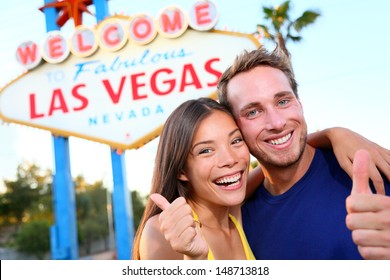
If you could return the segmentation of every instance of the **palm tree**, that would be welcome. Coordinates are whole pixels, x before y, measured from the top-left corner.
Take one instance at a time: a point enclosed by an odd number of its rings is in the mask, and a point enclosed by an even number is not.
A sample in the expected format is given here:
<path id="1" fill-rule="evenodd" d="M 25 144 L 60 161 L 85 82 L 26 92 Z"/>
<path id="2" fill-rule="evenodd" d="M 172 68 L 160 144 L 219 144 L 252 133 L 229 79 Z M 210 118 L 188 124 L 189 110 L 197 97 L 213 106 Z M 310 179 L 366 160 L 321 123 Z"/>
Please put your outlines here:
<path id="1" fill-rule="evenodd" d="M 277 44 L 285 53 L 289 55 L 289 53 L 286 47 L 286 43 L 289 41 L 298 42 L 302 40 L 302 36 L 299 35 L 303 28 L 309 26 L 307 25 L 313 24 L 320 15 L 321 13 L 310 10 L 304 11 L 302 15 L 295 19 L 294 20 L 290 19 L 289 13 L 290 11 L 290 1 L 286 1 L 279 6 L 273 7 L 263 7 L 264 17 L 265 21 L 270 21 L 270 25 L 258 24 L 255 34 L 262 36 L 267 39 L 268 39 Z"/>

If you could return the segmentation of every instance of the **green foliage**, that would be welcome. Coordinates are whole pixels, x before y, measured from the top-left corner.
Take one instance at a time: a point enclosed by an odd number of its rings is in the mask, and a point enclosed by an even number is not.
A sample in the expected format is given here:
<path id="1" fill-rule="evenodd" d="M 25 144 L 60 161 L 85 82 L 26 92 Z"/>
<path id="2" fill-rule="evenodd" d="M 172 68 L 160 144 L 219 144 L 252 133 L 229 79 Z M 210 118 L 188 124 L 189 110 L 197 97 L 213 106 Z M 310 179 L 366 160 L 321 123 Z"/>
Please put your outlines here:
<path id="1" fill-rule="evenodd" d="M 295 31 L 299 32 L 304 28 L 311 24 L 313 24 L 320 15 L 319 13 L 312 11 L 305 11 L 303 14 L 292 23 L 295 30 Z"/>
<path id="2" fill-rule="evenodd" d="M 259 163 L 256 159 L 255 161 L 251 161 L 250 164 L 250 168 L 252 169 L 256 168 L 259 164 Z"/>
<path id="3" fill-rule="evenodd" d="M 108 229 L 108 225 L 106 221 L 99 221 L 99 219 L 92 219 L 90 220 L 79 220 L 78 223 L 78 231 L 79 243 L 85 245 L 86 251 L 87 254 L 91 253 L 91 250 L 93 241 L 95 241 L 103 238 L 103 239 L 107 237 L 109 232 Z"/>
<path id="4" fill-rule="evenodd" d="M 5 180 L 4 183 L 6 188 L 6 192 L 0 196 L 0 212 L 2 216 L 1 224 L 20 224 L 26 216 L 28 209 L 32 207 L 33 203 L 37 201 L 42 195 L 51 195 L 50 191 L 52 183 L 51 175 L 49 170 L 43 171 L 35 164 L 22 163 L 17 167 L 16 181 L 9 181 Z"/>
<path id="5" fill-rule="evenodd" d="M 286 45 L 288 41 L 298 42 L 302 40 L 302 35 L 301 37 L 299 33 L 303 30 L 302 29 L 314 23 L 321 13 L 315 11 L 309 10 L 303 12 L 301 16 L 300 16 L 295 19 L 290 19 L 290 14 L 291 8 L 290 1 L 284 1 L 281 5 L 274 7 L 263 7 L 263 11 L 265 22 L 264 24 L 258 24 L 256 33 L 271 41 L 278 44 L 283 51 L 288 54 L 289 53 L 287 49 Z"/>
<path id="6" fill-rule="evenodd" d="M 96 182 L 92 185 L 85 182 L 85 180 L 79 175 L 75 180 L 75 189 L 77 190 L 76 199 L 77 220 L 78 226 L 78 231 L 79 243 L 85 245 L 87 249 L 87 254 L 89 252 L 93 241 L 107 237 L 109 233 L 109 228 L 107 208 L 107 189 L 104 188 L 101 181 Z"/>
<path id="7" fill-rule="evenodd" d="M 18 250 L 19 251 L 36 256 L 39 259 L 43 259 L 45 254 L 49 251 L 50 247 L 50 240 L 49 231 L 50 225 L 48 221 L 34 221 L 27 223 L 22 225 L 22 226 L 17 233 L 15 239 L 15 245 Z"/>
<path id="8" fill-rule="evenodd" d="M 41 170 L 36 164 L 29 164 L 24 162 L 18 166 L 16 180 L 12 181 L 4 181 L 6 188 L 6 192 L 0 195 L 0 226 L 3 227 L 11 225 L 12 232 L 16 232 L 14 240 L 9 240 L 19 251 L 34 255 L 38 258 L 43 258 L 44 254 L 49 250 L 50 239 L 49 232 L 49 226 L 54 223 L 52 188 L 52 175 L 50 170 Z M 103 239 L 107 240 L 110 230 L 111 214 L 112 216 L 110 201 L 111 194 L 104 186 L 102 181 L 98 181 L 92 184 L 86 182 L 82 176 L 78 176 L 74 178 L 74 182 L 76 197 L 76 210 L 79 244 L 84 245 L 88 253 L 91 248 L 93 241 Z M 134 220 L 134 228 L 137 229 L 145 207 L 146 199 L 140 195 L 137 191 L 132 191 L 131 196 L 133 208 Z M 8 236 L 12 236 L 11 232 Z"/>
<path id="9" fill-rule="evenodd" d="M 133 210 L 134 228 L 134 233 L 137 230 L 144 211 L 145 209 L 146 202 L 146 198 L 145 197 L 141 197 L 140 193 L 136 191 L 132 191 L 131 194 Z"/>

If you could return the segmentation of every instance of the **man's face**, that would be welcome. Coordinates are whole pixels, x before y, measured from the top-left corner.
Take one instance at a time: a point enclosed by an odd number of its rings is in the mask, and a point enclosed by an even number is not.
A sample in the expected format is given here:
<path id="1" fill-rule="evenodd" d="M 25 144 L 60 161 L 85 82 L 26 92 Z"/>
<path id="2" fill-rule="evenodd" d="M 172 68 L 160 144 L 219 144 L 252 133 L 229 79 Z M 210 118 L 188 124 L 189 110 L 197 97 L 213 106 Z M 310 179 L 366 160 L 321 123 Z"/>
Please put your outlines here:
<path id="1" fill-rule="evenodd" d="M 284 167 L 289 166 L 298 161 L 302 154 L 306 144 L 307 126 L 305 121 L 301 104 L 294 94 L 286 76 L 282 71 L 268 66 L 259 66 L 247 72 L 241 73 L 234 77 L 229 83 L 227 88 L 228 92 L 228 99 L 232 107 L 234 116 L 248 146 L 251 152 L 259 161 L 265 167 Z"/>

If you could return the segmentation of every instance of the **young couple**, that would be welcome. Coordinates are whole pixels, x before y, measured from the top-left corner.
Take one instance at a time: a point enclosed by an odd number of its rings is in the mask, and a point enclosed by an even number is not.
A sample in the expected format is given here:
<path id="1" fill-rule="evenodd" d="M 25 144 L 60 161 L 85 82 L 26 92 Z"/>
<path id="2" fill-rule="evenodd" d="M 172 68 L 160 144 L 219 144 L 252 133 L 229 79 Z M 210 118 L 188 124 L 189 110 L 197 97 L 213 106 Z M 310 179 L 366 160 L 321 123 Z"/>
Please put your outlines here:
<path id="1" fill-rule="evenodd" d="M 133 248 L 133 259 L 368 259 L 390 259 L 390 183 L 390 151 L 381 147 L 346 129 L 334 128 L 308 135 L 302 107 L 297 91 L 297 86 L 289 58 L 276 49 L 272 53 L 260 48 L 254 51 L 242 53 L 223 74 L 218 85 L 218 96 L 220 103 L 206 98 L 184 102 L 167 119 L 160 137 L 152 183 L 151 195 L 147 203 L 143 218 L 137 232 Z M 261 168 L 249 172 L 250 153 L 259 161 Z M 376 194 L 369 188 L 369 178 L 375 183 Z M 371 154 L 372 164 L 367 153 L 362 148 Z"/>

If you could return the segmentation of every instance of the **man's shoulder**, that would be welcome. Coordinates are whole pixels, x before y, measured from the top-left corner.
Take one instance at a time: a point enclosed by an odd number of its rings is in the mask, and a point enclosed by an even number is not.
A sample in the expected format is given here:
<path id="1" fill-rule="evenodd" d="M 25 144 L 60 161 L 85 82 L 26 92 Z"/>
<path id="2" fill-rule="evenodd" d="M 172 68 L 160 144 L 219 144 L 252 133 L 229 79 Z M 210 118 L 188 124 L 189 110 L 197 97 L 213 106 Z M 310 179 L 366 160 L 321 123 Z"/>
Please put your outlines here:
<path id="1" fill-rule="evenodd" d="M 329 161 L 333 162 L 335 161 L 337 162 L 336 156 L 335 155 L 333 149 L 327 148 L 315 148 L 315 155 L 314 159 L 321 160 L 328 162 Z"/>
<path id="2" fill-rule="evenodd" d="M 353 179 L 343 170 L 338 161 L 334 153 L 333 149 L 325 148 L 316 148 L 316 154 L 315 158 L 320 169 L 321 171 L 324 166 L 329 166 L 329 169 L 332 174 L 339 174 L 336 176 L 342 176 L 348 181 Z M 384 183 L 385 191 L 387 196 L 390 196 L 390 182 L 386 176 L 382 173 L 381 174 Z M 372 191 L 375 192 L 375 188 L 371 179 L 369 183 Z"/>
<path id="3" fill-rule="evenodd" d="M 337 186 L 338 189 L 340 185 L 348 188 L 352 186 L 352 181 L 348 174 L 342 168 L 338 162 L 336 157 L 332 149 L 321 149 L 317 148 L 315 151 L 315 155 L 311 164 L 311 165 L 301 181 L 302 184 L 309 185 L 321 186 L 320 188 L 327 186 Z"/>
<path id="4" fill-rule="evenodd" d="M 332 171 L 338 170 L 342 170 L 342 169 L 333 151 L 333 149 L 319 148 L 315 148 L 315 153 L 310 169 L 318 170 L 319 172 L 324 171 L 324 168 L 334 170 Z"/>

